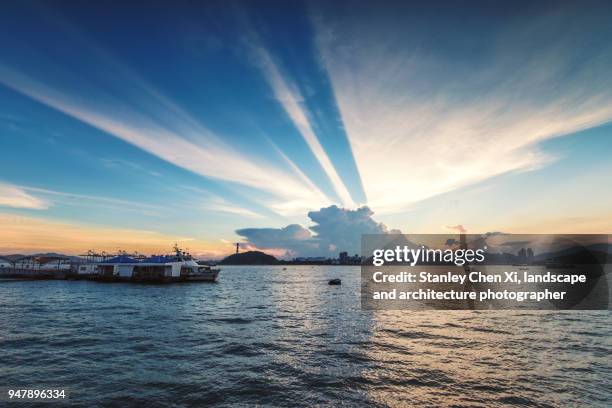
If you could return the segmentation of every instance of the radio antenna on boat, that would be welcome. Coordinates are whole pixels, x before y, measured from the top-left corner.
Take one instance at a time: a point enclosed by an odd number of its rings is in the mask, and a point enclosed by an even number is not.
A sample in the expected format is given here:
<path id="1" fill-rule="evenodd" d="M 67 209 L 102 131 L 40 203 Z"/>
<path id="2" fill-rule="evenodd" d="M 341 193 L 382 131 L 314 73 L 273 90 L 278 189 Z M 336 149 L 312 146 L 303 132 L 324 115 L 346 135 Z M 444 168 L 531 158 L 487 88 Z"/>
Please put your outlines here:
<path id="1" fill-rule="evenodd" d="M 182 254 L 182 250 L 179 248 L 178 243 L 175 242 L 174 247 L 173 245 L 173 250 L 174 250 L 177 256 L 181 256 Z"/>

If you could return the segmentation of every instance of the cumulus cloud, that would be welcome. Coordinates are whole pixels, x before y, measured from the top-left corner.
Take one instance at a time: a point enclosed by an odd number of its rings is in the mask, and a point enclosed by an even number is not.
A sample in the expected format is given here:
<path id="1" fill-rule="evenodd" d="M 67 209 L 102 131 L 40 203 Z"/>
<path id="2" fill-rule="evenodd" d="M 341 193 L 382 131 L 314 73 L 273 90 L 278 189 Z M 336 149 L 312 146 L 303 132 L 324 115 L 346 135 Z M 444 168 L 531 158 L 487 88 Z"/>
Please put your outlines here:
<path id="1" fill-rule="evenodd" d="M 240 229 L 235 232 L 246 239 L 247 244 L 263 250 L 276 249 L 281 248 L 285 250 L 285 256 L 332 256 L 341 251 L 347 251 L 352 254 L 360 252 L 361 234 L 370 234 L 401 233 L 397 230 L 389 230 L 385 224 L 375 221 L 372 217 L 374 213 L 366 206 L 354 210 L 338 207 L 334 205 L 309 212 L 308 217 L 315 224 L 307 228 L 297 224 L 292 224 L 282 228 L 250 228 Z"/>
<path id="2" fill-rule="evenodd" d="M 317 254 L 318 250 L 318 246 L 311 231 L 298 224 L 291 224 L 282 228 L 246 228 L 237 230 L 236 233 L 245 238 L 247 242 L 245 248 L 269 250 L 283 249 L 286 256 L 309 255 Z"/>
<path id="3" fill-rule="evenodd" d="M 384 224 L 376 222 L 372 217 L 374 213 L 366 206 L 353 210 L 349 210 L 335 206 L 331 206 L 317 211 L 312 211 L 308 213 L 309 218 L 317 224 L 310 228 L 317 234 L 316 236 L 322 250 L 329 249 L 333 246 L 339 250 L 345 250 L 351 253 L 360 253 L 361 234 L 380 234 L 387 233 L 388 229 Z"/>

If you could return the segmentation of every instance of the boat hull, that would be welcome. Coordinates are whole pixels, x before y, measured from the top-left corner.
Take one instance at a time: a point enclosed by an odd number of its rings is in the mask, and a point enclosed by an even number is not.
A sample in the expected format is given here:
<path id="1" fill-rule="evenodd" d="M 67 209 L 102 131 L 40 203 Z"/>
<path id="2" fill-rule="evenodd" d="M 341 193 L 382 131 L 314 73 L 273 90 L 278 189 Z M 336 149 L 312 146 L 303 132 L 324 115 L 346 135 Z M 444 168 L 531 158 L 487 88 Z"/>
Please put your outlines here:
<path id="1" fill-rule="evenodd" d="M 220 270 L 217 269 L 206 272 L 192 275 L 173 277 L 169 276 L 149 277 L 128 277 L 116 275 L 99 275 L 89 279 L 101 282 L 122 282 L 145 283 L 170 283 L 193 282 L 207 282 L 212 283 L 217 281 Z"/>
<path id="2" fill-rule="evenodd" d="M 181 277 L 187 282 L 215 282 L 217 278 L 219 273 L 219 269 L 214 269 L 209 271 L 197 274 L 198 275 L 189 275 L 185 277 Z"/>

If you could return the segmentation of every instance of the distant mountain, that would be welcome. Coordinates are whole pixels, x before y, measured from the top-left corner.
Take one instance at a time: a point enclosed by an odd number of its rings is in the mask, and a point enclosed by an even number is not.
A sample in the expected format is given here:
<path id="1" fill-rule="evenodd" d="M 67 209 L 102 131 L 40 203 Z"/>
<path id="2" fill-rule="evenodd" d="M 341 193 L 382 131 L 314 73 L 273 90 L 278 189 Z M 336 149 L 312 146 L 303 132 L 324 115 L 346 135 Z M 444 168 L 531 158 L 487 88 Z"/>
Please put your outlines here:
<path id="1" fill-rule="evenodd" d="M 560 251 L 544 253 L 535 257 L 535 261 L 556 260 L 554 261 L 570 264 L 589 264 L 593 263 L 604 264 L 608 262 L 609 254 L 609 248 L 608 244 L 598 244 L 586 247 L 578 246 L 571 247 Z"/>
<path id="2" fill-rule="evenodd" d="M 219 264 L 226 265 L 274 265 L 280 262 L 273 256 L 264 253 L 259 251 L 249 251 L 247 252 L 239 253 L 231 255 L 222 260 Z"/>
<path id="3" fill-rule="evenodd" d="M 75 262 L 82 261 L 83 258 L 76 256 L 72 256 L 56 253 L 38 253 L 36 254 L 32 254 L 28 255 L 18 254 L 0 255 L 0 258 L 8 259 L 9 261 L 13 262 L 25 257 L 49 258 L 66 258 L 70 260 Z"/>
<path id="4" fill-rule="evenodd" d="M 16 254 L 11 254 L 9 255 L 3 255 L 0 257 L 7 259 L 12 262 L 16 260 L 24 257 L 26 255 Z"/>
<path id="5" fill-rule="evenodd" d="M 519 263 L 520 261 L 519 257 L 516 255 L 508 253 L 485 253 L 485 259 L 484 264 L 491 265 L 510 265 Z"/>
<path id="6" fill-rule="evenodd" d="M 595 251 L 602 252 L 607 254 L 612 255 L 612 244 L 606 243 L 599 243 L 601 244 L 596 244 L 588 246 L 589 249 Z"/>

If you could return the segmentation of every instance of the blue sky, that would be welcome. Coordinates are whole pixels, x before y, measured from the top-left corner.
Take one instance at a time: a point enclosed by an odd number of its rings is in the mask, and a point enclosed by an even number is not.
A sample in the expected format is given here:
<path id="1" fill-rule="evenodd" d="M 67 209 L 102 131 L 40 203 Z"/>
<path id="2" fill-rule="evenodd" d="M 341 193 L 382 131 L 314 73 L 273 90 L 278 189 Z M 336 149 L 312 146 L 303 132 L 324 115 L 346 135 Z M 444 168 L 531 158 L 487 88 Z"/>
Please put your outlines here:
<path id="1" fill-rule="evenodd" d="M 612 145 L 612 10 L 604 2 L 581 5 L 542 2 L 446 4 L 433 7 L 406 3 L 354 2 L 265 2 L 141 4 L 87 4 L 79 2 L 6 2 L 0 6 L 0 219 L 6 232 L 0 240 L 0 252 L 51 250 L 78 252 L 86 248 L 160 250 L 177 240 L 203 256 L 223 256 L 235 240 L 280 255 L 331 254 L 343 249 L 353 250 L 358 233 L 399 229 L 404 232 L 437 233 L 451 225 L 464 224 L 472 231 L 609 233 L 612 228 L 610 176 Z M 356 211 L 365 204 L 371 211 Z"/>

